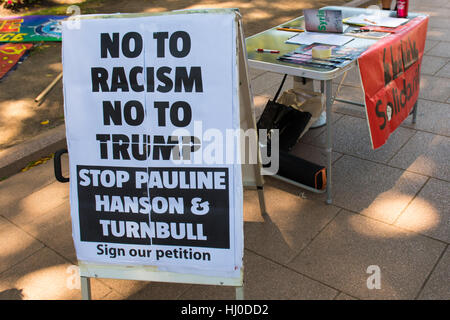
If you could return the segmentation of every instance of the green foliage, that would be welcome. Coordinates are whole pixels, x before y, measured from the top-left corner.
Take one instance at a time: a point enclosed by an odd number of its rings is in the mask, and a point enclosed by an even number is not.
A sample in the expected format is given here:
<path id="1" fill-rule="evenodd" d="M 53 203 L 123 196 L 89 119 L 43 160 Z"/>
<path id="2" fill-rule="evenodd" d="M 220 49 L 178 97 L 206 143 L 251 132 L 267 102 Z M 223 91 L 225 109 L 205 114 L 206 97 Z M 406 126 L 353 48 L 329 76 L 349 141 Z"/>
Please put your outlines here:
<path id="1" fill-rule="evenodd" d="M 26 13 L 23 15 L 67 15 L 67 9 L 70 5 L 68 4 L 62 5 L 52 6 L 40 9 L 39 10 Z M 97 8 L 103 4 L 104 0 L 85 0 L 82 2 L 77 2 L 76 4 L 80 9 L 82 14 L 88 14 L 97 13 Z M 39 0 L 32 0 L 36 2 Z"/>
<path id="2" fill-rule="evenodd" d="M 13 10 L 18 9 L 22 7 L 24 7 L 33 3 L 37 1 L 35 0 L 0 0 L 0 4 L 1 2 L 5 8 Z"/>

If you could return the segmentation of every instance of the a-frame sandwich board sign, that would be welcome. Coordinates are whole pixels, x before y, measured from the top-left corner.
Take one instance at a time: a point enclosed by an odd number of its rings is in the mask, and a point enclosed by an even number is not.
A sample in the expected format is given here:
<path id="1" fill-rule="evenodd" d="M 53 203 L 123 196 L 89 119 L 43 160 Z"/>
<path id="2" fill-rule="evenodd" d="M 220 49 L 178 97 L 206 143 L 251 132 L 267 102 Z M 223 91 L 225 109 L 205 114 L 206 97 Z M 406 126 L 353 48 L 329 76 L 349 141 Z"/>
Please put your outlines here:
<path id="1" fill-rule="evenodd" d="M 63 64 L 64 104 L 70 168 L 70 195 L 73 238 L 78 259 L 83 299 L 91 298 L 89 277 L 234 286 L 238 298 L 243 298 L 243 186 L 257 188 L 262 214 L 265 210 L 260 155 L 256 146 L 256 163 L 244 164 L 237 160 L 244 151 L 239 137 L 231 141 L 226 140 L 247 129 L 256 129 L 252 111 L 253 103 L 249 85 L 245 46 L 240 15 L 236 9 L 210 9 L 151 14 L 83 15 L 76 25 L 68 21 L 63 23 Z M 258 146 L 255 135 L 250 135 L 254 145 Z"/>

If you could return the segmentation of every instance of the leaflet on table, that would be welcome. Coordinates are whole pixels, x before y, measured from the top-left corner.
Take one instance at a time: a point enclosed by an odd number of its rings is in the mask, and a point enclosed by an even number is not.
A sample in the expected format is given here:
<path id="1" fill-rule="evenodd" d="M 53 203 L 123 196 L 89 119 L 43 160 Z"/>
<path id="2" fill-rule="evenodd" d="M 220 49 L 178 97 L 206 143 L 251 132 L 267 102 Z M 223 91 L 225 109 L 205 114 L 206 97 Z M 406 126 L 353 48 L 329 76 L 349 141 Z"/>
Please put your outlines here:
<path id="1" fill-rule="evenodd" d="M 280 60 L 286 62 L 298 64 L 310 67 L 318 68 L 320 69 L 331 70 L 335 68 L 342 67 L 348 64 L 352 61 L 358 58 L 362 52 L 363 52 L 368 48 L 359 48 L 336 46 L 329 46 L 332 50 L 332 54 L 330 58 L 326 59 L 312 59 L 312 49 L 317 46 L 327 46 L 326 44 L 318 43 L 314 43 L 309 45 L 303 45 L 299 47 L 295 50 L 278 58 Z"/>
<path id="2" fill-rule="evenodd" d="M 304 32 L 296 35 L 286 40 L 286 43 L 291 44 L 304 44 L 308 45 L 314 43 L 320 43 L 324 44 L 341 46 L 353 40 L 353 38 L 351 37 L 338 34 L 321 33 L 313 32 Z"/>
<path id="3" fill-rule="evenodd" d="M 368 48 L 358 48 L 350 47 L 336 46 L 332 46 L 321 43 L 315 43 L 308 45 L 302 45 L 295 49 L 294 53 L 304 54 L 307 55 L 312 56 L 312 48 L 320 46 L 329 46 L 332 50 L 332 54 L 330 59 L 334 59 L 353 60 L 359 57 L 361 53 L 365 51 Z"/>
<path id="4" fill-rule="evenodd" d="M 336 68 L 336 67 L 334 63 L 323 60 L 312 59 L 312 57 L 310 56 L 299 54 L 291 53 L 289 53 L 282 56 L 278 57 L 278 60 L 285 62 L 292 63 L 304 66 L 309 67 L 326 70 L 332 70 Z"/>
<path id="5" fill-rule="evenodd" d="M 359 38 L 370 39 L 380 39 L 390 35 L 392 33 L 375 31 L 363 30 L 358 30 L 356 31 L 351 31 L 344 34 L 346 35 Z"/>
<path id="6" fill-rule="evenodd" d="M 360 15 L 351 17 L 344 19 L 344 23 L 363 26 L 381 26 L 386 27 L 395 28 L 409 21 L 409 19 L 392 17 L 388 17 L 375 14 L 373 15 L 366 15 L 362 14 Z"/>
<path id="7" fill-rule="evenodd" d="M 307 31 L 320 32 L 332 32 L 341 33 L 343 32 L 342 11 L 340 10 L 313 9 L 312 9 L 303 10 L 305 22 L 305 28 Z"/>

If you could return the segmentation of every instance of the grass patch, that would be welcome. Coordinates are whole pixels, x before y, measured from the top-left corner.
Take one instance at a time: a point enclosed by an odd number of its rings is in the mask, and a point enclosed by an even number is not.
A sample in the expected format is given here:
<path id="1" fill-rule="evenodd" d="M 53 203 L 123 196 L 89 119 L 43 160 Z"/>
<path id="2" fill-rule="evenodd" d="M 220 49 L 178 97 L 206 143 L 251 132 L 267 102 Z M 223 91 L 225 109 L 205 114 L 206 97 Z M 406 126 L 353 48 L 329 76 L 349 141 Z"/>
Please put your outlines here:
<path id="1" fill-rule="evenodd" d="M 25 16 L 30 15 L 67 15 L 67 9 L 71 4 L 67 4 L 65 5 L 61 5 L 35 10 L 31 10 L 23 15 Z M 105 0 L 85 0 L 85 2 L 73 4 L 80 7 L 81 14 L 90 14 L 97 13 L 97 9 L 103 4 Z"/>
<path id="2" fill-rule="evenodd" d="M 30 49 L 28 55 L 30 56 L 28 57 L 35 55 L 37 53 L 41 52 L 50 47 L 50 45 L 46 44 L 42 41 L 43 42 L 39 42 L 35 43 L 35 46 L 34 46 Z"/>

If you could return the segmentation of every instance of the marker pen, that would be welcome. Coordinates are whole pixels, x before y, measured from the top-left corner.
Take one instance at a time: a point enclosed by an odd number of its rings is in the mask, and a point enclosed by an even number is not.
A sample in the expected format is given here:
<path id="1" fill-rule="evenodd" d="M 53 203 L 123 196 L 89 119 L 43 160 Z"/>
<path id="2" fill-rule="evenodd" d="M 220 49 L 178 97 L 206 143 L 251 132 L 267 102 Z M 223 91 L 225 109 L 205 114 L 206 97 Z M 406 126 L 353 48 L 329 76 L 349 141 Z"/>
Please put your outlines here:
<path id="1" fill-rule="evenodd" d="M 258 52 L 271 53 L 280 53 L 280 51 L 279 50 L 263 49 L 259 48 L 255 50 Z"/>

